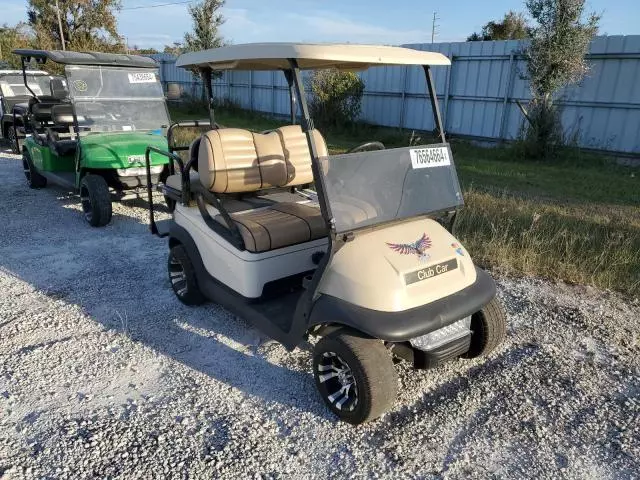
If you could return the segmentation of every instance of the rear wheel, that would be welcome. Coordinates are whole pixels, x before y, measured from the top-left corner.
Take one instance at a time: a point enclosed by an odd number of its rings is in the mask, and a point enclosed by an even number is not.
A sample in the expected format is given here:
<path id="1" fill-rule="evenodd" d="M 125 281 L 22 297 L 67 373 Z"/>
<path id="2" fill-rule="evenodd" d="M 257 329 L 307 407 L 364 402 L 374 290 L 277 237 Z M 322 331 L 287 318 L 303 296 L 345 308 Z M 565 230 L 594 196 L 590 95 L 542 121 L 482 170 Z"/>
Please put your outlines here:
<path id="1" fill-rule="evenodd" d="M 461 357 L 470 359 L 489 354 L 492 351 L 503 341 L 506 335 L 506 315 L 503 306 L 497 297 L 493 297 L 495 298 L 481 310 L 472 315 L 471 322 L 471 327 L 472 333 L 469 350 Z"/>
<path id="2" fill-rule="evenodd" d="M 109 189 L 107 184 L 103 177 L 92 174 L 88 174 L 81 179 L 80 194 L 83 212 L 86 220 L 91 226 L 98 227 L 105 226 L 110 222 L 112 215 L 112 207 Z"/>
<path id="3" fill-rule="evenodd" d="M 384 414 L 394 403 L 397 391 L 397 377 L 390 354 L 382 342 L 346 328 L 340 328 L 323 337 L 314 347 L 313 364 L 314 376 L 317 388 L 326 404 L 340 419 L 353 424 L 358 424 L 372 420 Z"/>
<path id="4" fill-rule="evenodd" d="M 45 187 L 47 184 L 47 179 L 43 176 L 37 172 L 31 160 L 29 153 L 25 150 L 23 154 L 22 161 L 24 174 L 28 184 L 30 188 L 37 189 Z"/>
<path id="5" fill-rule="evenodd" d="M 168 261 L 168 268 L 169 278 L 174 292 L 180 301 L 187 305 L 199 305 L 205 302 L 205 298 L 199 288 L 194 267 L 183 245 L 175 245 L 170 251 Z"/>

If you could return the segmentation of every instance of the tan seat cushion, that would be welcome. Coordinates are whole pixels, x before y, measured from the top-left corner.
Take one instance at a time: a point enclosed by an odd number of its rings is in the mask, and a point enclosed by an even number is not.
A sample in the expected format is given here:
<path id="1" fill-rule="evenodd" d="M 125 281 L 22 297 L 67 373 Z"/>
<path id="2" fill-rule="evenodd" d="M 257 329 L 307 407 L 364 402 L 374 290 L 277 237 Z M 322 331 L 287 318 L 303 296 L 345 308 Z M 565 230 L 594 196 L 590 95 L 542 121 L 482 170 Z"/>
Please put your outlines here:
<path id="1" fill-rule="evenodd" d="M 272 132 L 264 134 L 253 133 L 253 139 L 259 164 L 262 184 L 260 185 L 263 189 L 282 186 L 287 182 L 287 176 L 285 164 L 285 158 L 280 137 L 277 132 Z"/>
<path id="2" fill-rule="evenodd" d="M 247 250 L 255 253 L 268 251 L 314 240 L 325 237 L 328 233 L 319 208 L 297 203 L 279 203 L 269 207 L 230 215 L 236 224 L 242 237 Z M 221 216 L 217 216 L 216 220 L 224 224 L 224 221 Z"/>
<path id="3" fill-rule="evenodd" d="M 287 183 L 283 186 L 301 185 L 313 182 L 313 175 L 311 167 L 311 157 L 305 133 L 302 130 L 300 125 L 290 125 L 279 128 L 275 131 L 280 136 L 284 152 L 287 174 Z M 314 129 L 313 134 L 319 158 L 328 156 L 328 152 L 326 143 L 319 131 Z"/>
<path id="4" fill-rule="evenodd" d="M 219 193 L 244 192 L 255 191 L 262 188 L 261 174 L 258 163 L 258 159 L 252 133 L 246 130 L 231 128 L 207 131 L 202 137 L 199 149 L 198 169 L 203 186 L 212 192 Z"/>
<path id="5" fill-rule="evenodd" d="M 230 128 L 211 130 L 202 136 L 198 151 L 198 169 L 203 187 L 215 193 L 234 193 L 249 192 L 276 187 L 303 185 L 313 182 L 311 159 L 306 137 L 299 125 L 284 126 L 267 134 L 253 133 L 247 130 Z M 320 158 L 328 155 L 326 144 L 319 131 L 315 130 L 313 132 Z"/>

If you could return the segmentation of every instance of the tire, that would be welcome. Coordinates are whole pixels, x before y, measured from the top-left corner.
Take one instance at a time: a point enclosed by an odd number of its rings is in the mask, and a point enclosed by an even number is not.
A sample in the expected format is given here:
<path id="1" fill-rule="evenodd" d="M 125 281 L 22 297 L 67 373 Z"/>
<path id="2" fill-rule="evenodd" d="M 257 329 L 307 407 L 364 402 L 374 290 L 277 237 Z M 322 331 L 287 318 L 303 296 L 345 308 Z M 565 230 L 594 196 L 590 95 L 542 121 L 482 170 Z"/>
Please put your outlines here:
<path id="1" fill-rule="evenodd" d="M 112 215 L 112 205 L 108 186 L 104 178 L 98 175 L 88 174 L 82 178 L 80 186 L 80 193 L 82 208 L 85 218 L 90 225 L 96 227 L 101 227 L 106 225 L 110 222 Z"/>
<path id="2" fill-rule="evenodd" d="M 342 420 L 352 424 L 358 424 L 373 420 L 384 414 L 394 403 L 397 393 L 397 376 L 391 356 L 382 342 L 346 328 L 339 328 L 320 339 L 314 348 L 313 359 L 313 370 L 317 389 L 330 410 Z M 337 374 L 338 370 L 342 370 L 342 374 Z"/>
<path id="3" fill-rule="evenodd" d="M 22 142 L 16 139 L 16 135 L 17 137 L 15 126 L 11 125 L 7 127 L 7 133 L 6 138 L 10 145 L 12 152 L 16 154 L 20 154 L 22 147 Z"/>
<path id="4" fill-rule="evenodd" d="M 24 174 L 28 184 L 30 188 L 35 189 L 44 188 L 47 184 L 47 178 L 38 173 L 33 164 L 30 157 L 29 153 L 25 150 L 23 154 L 22 161 Z"/>
<path id="5" fill-rule="evenodd" d="M 472 315 L 471 326 L 472 333 L 469 350 L 461 357 L 469 359 L 487 355 L 497 347 L 504 339 L 506 335 L 506 315 L 503 306 L 497 297 L 493 297 L 495 298 L 481 310 Z"/>
<path id="6" fill-rule="evenodd" d="M 206 299 L 199 288 L 194 267 L 183 245 L 176 245 L 170 249 L 168 261 L 168 271 L 170 283 L 175 294 L 183 304 L 191 306 L 200 305 L 204 303 Z"/>

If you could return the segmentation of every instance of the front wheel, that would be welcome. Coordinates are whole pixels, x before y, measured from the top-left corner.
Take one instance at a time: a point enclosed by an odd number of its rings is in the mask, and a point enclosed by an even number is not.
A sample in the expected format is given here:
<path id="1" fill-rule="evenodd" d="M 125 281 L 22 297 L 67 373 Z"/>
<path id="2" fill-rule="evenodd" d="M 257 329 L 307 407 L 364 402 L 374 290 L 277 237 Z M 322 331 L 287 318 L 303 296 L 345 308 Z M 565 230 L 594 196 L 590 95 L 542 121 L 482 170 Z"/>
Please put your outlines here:
<path id="1" fill-rule="evenodd" d="M 112 216 L 112 205 L 108 186 L 104 178 L 98 175 L 88 174 L 82 178 L 80 188 L 80 194 L 83 212 L 86 220 L 91 226 L 100 227 L 107 225 L 110 221 Z"/>
<path id="2" fill-rule="evenodd" d="M 504 339 L 506 335 L 506 315 L 503 306 L 496 296 L 493 300 L 479 311 L 472 315 L 471 322 L 471 326 L 472 334 L 470 342 L 470 349 L 461 357 L 469 359 L 487 355 L 497 347 Z"/>
<path id="3" fill-rule="evenodd" d="M 322 338 L 314 347 L 313 362 L 314 376 L 317 388 L 326 404 L 340 419 L 353 424 L 358 424 L 372 420 L 384 414 L 395 402 L 397 391 L 397 375 L 390 355 L 382 341 L 368 337 L 353 330 L 341 328 Z"/>

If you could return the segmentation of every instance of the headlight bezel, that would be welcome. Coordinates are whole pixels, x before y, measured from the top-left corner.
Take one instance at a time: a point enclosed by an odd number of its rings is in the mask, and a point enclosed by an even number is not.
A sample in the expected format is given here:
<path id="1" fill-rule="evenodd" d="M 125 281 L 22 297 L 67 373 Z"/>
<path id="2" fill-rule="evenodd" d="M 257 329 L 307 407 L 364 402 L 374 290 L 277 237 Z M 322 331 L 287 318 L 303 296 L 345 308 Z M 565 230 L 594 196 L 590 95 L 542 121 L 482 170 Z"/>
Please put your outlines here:
<path id="1" fill-rule="evenodd" d="M 451 324 L 421 336 L 410 339 L 409 342 L 413 348 L 428 352 L 436 349 L 446 344 L 460 339 L 472 333 L 470 329 L 471 321 L 471 315 L 470 315 Z"/>

